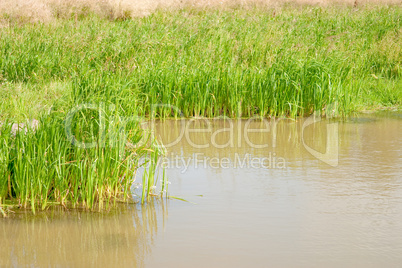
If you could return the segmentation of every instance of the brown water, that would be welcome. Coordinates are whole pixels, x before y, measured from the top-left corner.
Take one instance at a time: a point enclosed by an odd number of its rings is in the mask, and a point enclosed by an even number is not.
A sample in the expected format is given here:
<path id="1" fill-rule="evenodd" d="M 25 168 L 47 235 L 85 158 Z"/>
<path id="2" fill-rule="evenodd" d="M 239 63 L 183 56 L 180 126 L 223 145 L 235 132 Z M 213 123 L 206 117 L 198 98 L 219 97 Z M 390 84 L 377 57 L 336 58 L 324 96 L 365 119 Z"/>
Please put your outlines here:
<path id="1" fill-rule="evenodd" d="M 155 126 L 155 132 L 167 146 L 168 154 L 164 165 L 170 181 L 169 190 L 170 195 L 186 199 L 189 203 L 173 199 L 156 201 L 143 207 L 137 205 L 121 206 L 109 213 L 70 212 L 66 215 L 57 211 L 33 217 L 22 214 L 10 219 L 0 219 L 0 266 L 33 267 L 53 266 L 110 267 L 400 267 L 402 254 L 402 113 L 382 113 L 374 115 L 368 114 L 341 122 L 322 120 L 300 120 L 252 121 L 196 120 L 159 122 Z"/>

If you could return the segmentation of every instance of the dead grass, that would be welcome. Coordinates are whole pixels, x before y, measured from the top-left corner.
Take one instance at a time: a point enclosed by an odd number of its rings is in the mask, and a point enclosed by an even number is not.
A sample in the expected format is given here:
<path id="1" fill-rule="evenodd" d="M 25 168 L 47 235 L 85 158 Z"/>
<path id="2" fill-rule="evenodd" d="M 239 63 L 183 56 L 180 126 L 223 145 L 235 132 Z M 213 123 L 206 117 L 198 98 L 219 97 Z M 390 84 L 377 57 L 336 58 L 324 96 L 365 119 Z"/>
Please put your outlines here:
<path id="1" fill-rule="evenodd" d="M 67 18 L 84 16 L 88 13 L 94 13 L 110 19 L 123 19 L 131 17 L 146 16 L 160 8 L 175 9 L 187 7 L 202 8 L 230 8 L 236 6 L 261 6 L 275 8 L 285 5 L 316 5 L 323 6 L 334 5 L 359 6 L 370 4 L 380 4 L 401 5 L 401 0 L 275 0 L 192 0 L 2 0 L 0 3 L 0 25 L 5 25 L 11 21 L 26 22 L 48 22 L 56 18 Z"/>

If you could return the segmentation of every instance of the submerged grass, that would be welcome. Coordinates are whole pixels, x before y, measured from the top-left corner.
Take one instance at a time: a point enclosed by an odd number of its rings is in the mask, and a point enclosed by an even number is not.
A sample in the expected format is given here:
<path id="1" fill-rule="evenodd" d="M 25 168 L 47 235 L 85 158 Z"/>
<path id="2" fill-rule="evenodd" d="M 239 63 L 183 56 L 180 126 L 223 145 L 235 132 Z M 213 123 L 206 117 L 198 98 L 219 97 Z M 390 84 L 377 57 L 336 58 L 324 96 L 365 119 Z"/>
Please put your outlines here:
<path id="1" fill-rule="evenodd" d="M 305 116 L 315 111 L 341 116 L 348 115 L 356 111 L 400 106 L 402 102 L 402 7 L 394 5 L 359 8 L 299 6 L 272 10 L 255 8 L 215 9 L 206 10 L 193 8 L 156 12 L 147 17 L 119 20 L 112 20 L 89 13 L 84 16 L 57 19 L 50 23 L 23 24 L 13 23 L 0 29 L 0 93 L 3 100 L 0 104 L 1 137 L 0 152 L 0 213 L 4 213 L 11 200 L 21 206 L 42 209 L 53 203 L 92 208 L 102 204 L 127 198 L 141 159 L 147 157 L 151 163 L 143 177 L 142 200 L 149 198 L 155 185 L 156 163 L 161 148 L 150 141 L 139 146 L 133 146 L 144 135 L 140 130 L 137 118 L 169 117 L 220 116 L 238 117 Z M 11 124 L 28 118 L 41 118 L 37 131 L 25 130 L 12 134 Z M 78 146 L 71 137 L 94 146 Z M 70 117 L 71 111 L 84 104 L 88 105 Z M 66 130 L 66 122 L 70 122 L 70 132 Z M 98 111 L 105 111 L 103 118 Z M 131 118 L 127 122 L 120 118 Z M 162 189 L 166 191 L 164 179 Z"/>

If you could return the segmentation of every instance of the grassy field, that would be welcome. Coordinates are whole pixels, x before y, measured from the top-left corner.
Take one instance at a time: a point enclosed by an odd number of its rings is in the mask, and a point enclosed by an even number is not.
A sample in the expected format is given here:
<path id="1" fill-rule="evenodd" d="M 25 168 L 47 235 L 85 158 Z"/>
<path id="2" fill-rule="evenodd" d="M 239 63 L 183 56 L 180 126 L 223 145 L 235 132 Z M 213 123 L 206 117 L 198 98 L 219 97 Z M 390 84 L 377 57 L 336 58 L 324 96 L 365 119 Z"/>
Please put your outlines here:
<path id="1" fill-rule="evenodd" d="M 8 118 L 38 117 L 40 113 L 51 109 L 65 109 L 71 105 L 89 101 L 113 103 L 120 108 L 122 113 L 149 115 L 152 104 L 167 104 L 177 106 L 185 116 L 260 116 L 284 115 L 291 116 L 305 116 L 316 110 L 323 110 L 329 105 L 340 115 L 347 115 L 355 111 L 400 106 L 402 98 L 402 29 L 402 7 L 393 6 L 356 9 L 343 7 L 338 9 L 315 7 L 286 8 L 276 12 L 256 9 L 214 10 L 189 9 L 166 12 L 157 12 L 147 17 L 124 20 L 110 20 L 91 15 L 68 19 L 62 19 L 49 24 L 13 24 L 0 30 L 0 70 L 1 96 L 8 101 L 0 103 L 1 120 Z M 163 117 L 172 116 L 170 109 L 157 112 Z"/>
<path id="2" fill-rule="evenodd" d="M 362 7 L 340 6 L 336 8 L 302 5 L 277 8 L 201 8 L 188 7 L 181 9 L 158 10 L 146 17 L 114 16 L 106 17 L 82 8 L 46 22 L 31 23 L 25 18 L 3 13 L 0 31 L 0 122 L 6 122 L 1 126 L 0 203 L 12 199 L 25 206 L 46 208 L 52 201 L 63 205 L 66 199 L 71 203 L 92 207 L 99 201 L 126 194 L 141 155 L 152 153 L 151 159 L 156 160 L 160 152 L 149 144 L 134 149 L 113 140 L 113 145 L 100 139 L 99 133 L 119 128 L 114 119 L 138 116 L 146 118 L 153 116 L 162 118 L 182 116 L 189 117 L 200 116 L 211 117 L 222 116 L 237 117 L 306 116 L 318 110 L 323 115 L 346 116 L 358 111 L 401 107 L 402 100 L 402 7 L 395 5 L 386 5 Z M 73 121 L 73 137 L 79 136 L 97 144 L 92 148 L 80 148 L 71 143 L 71 137 L 64 131 L 66 118 L 71 110 L 84 103 L 103 108 L 105 121 L 102 125 L 97 109 L 82 110 Z M 34 118 L 40 119 L 39 130 L 12 135 L 11 124 Z M 132 143 L 141 137 L 137 124 L 124 125 Z M 145 197 L 152 187 L 155 169 L 151 166 L 149 181 L 144 180 Z"/>

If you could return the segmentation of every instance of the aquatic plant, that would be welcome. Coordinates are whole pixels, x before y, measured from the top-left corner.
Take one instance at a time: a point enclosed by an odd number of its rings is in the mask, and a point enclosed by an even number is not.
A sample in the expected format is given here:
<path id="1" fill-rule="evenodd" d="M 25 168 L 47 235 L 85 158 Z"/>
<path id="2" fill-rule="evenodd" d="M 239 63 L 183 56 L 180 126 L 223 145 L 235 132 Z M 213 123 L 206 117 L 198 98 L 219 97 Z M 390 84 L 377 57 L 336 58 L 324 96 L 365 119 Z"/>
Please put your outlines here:
<path id="1" fill-rule="evenodd" d="M 42 118 L 37 129 L 27 128 L 12 132 L 11 124 L 4 123 L 0 130 L 0 203 L 5 209 L 9 206 L 31 208 L 34 212 L 38 209 L 46 209 L 49 205 L 56 204 L 67 207 L 81 207 L 91 209 L 102 208 L 116 202 L 125 202 L 132 199 L 131 187 L 136 178 L 136 170 L 140 167 L 139 160 L 145 159 L 142 165 L 148 164 L 147 174 L 143 179 L 143 189 L 141 197 L 143 201 L 153 194 L 158 193 L 151 186 L 156 184 L 155 175 L 157 171 L 155 167 L 161 152 L 152 142 L 149 135 L 137 127 L 126 125 L 122 126 L 115 116 L 106 118 L 96 117 L 93 110 L 85 109 L 76 114 L 71 118 L 64 119 L 60 114 L 52 114 Z M 143 135 L 146 141 L 138 143 Z"/>

